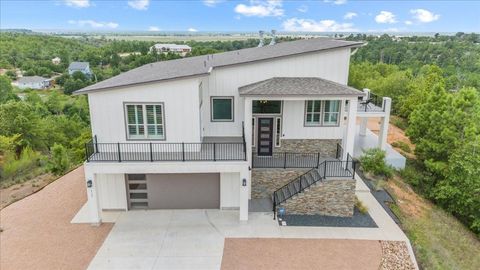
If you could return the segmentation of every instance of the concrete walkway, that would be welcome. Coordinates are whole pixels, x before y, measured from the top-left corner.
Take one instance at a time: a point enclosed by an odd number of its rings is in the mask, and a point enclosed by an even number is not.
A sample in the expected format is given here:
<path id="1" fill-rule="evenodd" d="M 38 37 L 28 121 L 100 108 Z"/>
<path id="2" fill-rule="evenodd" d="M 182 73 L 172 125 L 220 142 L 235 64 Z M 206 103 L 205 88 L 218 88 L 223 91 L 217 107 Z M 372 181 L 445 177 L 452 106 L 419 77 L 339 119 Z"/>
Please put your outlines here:
<path id="1" fill-rule="evenodd" d="M 144 210 L 124 212 L 120 214 L 114 227 L 88 268 L 90 269 L 220 269 L 221 264 L 225 238 L 292 238 L 315 239 L 346 239 L 369 240 L 395 240 L 407 242 L 413 260 L 413 254 L 408 239 L 403 232 L 387 214 L 369 191 L 368 187 L 358 177 L 356 192 L 357 196 L 368 208 L 371 216 L 379 228 L 300 227 L 279 226 L 273 219 L 272 212 L 264 212 L 250 213 L 248 223 L 242 223 L 238 221 L 238 212 L 234 210 L 225 211 L 219 210 Z"/>

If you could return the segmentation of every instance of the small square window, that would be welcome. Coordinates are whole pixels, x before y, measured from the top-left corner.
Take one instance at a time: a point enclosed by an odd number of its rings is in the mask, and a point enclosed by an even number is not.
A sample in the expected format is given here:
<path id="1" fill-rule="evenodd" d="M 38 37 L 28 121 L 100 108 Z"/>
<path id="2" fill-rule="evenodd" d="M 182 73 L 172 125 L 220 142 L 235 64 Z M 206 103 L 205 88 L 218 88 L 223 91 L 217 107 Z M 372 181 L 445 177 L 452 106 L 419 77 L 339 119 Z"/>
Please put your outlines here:
<path id="1" fill-rule="evenodd" d="M 233 121 L 233 117 L 234 113 L 233 108 L 233 97 L 212 97 L 211 102 L 211 119 L 212 121 L 229 122 Z"/>

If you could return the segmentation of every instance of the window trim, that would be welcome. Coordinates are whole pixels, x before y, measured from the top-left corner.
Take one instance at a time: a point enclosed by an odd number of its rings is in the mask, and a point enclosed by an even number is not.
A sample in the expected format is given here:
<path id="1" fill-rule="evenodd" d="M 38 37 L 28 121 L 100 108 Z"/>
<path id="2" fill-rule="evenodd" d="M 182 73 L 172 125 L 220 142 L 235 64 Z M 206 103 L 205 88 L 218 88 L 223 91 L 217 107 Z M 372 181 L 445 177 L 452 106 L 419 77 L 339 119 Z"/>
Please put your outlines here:
<path id="1" fill-rule="evenodd" d="M 235 108 L 235 101 L 234 96 L 211 96 L 210 99 L 210 113 L 211 119 L 210 117 L 211 122 L 234 122 L 235 116 L 234 118 Z M 231 101 L 232 106 L 231 107 L 231 119 L 225 119 L 215 120 L 213 117 L 213 100 L 215 99 L 230 99 Z"/>
<path id="2" fill-rule="evenodd" d="M 166 141 L 166 125 L 165 106 L 164 102 L 123 102 L 124 117 L 125 131 L 125 135 L 126 141 Z M 147 137 L 148 133 L 146 113 L 146 105 L 159 105 L 161 106 L 162 114 L 163 138 L 147 138 L 149 137 L 141 138 L 131 138 L 129 137 L 128 126 L 128 116 L 127 105 L 141 105 L 142 107 L 142 111 L 144 122 L 144 124 L 143 122 L 145 133 L 143 134 Z"/>
<path id="3" fill-rule="evenodd" d="M 317 100 L 305 100 L 304 105 L 304 127 L 339 127 L 340 125 L 342 114 L 342 104 L 343 104 L 342 100 L 334 99 L 336 100 L 328 100 L 329 101 L 338 101 L 339 103 L 339 108 L 337 122 L 335 125 L 331 124 L 324 124 L 324 119 L 325 111 L 324 113 L 325 105 L 326 104 L 324 104 L 326 100 L 321 100 L 315 99 Z M 320 122 L 319 124 L 313 123 L 308 123 L 307 120 L 307 115 L 308 101 L 321 101 Z"/>

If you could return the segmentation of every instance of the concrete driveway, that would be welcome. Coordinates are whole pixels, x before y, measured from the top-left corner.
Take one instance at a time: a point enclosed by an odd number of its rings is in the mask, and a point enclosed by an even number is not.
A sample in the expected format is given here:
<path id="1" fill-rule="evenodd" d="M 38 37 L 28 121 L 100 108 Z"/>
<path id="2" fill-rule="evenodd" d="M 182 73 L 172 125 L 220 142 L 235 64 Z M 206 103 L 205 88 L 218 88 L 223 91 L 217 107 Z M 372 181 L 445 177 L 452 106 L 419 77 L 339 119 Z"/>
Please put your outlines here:
<path id="1" fill-rule="evenodd" d="M 130 211 L 121 214 L 114 227 L 90 265 L 88 269 L 220 269 L 222 258 L 225 237 L 268 235 L 274 237 L 280 235 L 279 228 L 271 218 L 269 214 L 258 213 L 252 217 L 248 224 L 241 224 L 238 220 L 238 211 L 202 210 L 150 210 L 146 211 Z"/>

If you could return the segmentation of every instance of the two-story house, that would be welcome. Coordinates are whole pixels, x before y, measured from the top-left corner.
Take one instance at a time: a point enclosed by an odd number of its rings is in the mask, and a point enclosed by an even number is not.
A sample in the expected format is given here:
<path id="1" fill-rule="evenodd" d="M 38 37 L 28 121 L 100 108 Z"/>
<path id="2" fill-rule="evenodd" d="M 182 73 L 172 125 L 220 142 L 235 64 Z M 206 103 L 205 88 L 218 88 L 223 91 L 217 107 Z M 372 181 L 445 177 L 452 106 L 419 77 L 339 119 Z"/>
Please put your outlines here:
<path id="1" fill-rule="evenodd" d="M 248 220 L 249 204 L 262 199 L 272 201 L 273 211 L 281 206 L 294 213 L 346 216 L 353 214 L 355 182 L 353 178 L 355 167 L 352 157 L 357 117 L 379 115 L 383 120 L 380 145 L 385 144 L 389 110 L 389 99 L 385 98 L 378 104 L 371 103 L 364 92 L 347 86 L 350 54 L 363 43 L 319 38 L 280 43 L 273 45 L 148 64 L 77 91 L 76 94 L 87 94 L 89 102 L 93 140 L 86 144 L 85 174 L 91 223 L 101 222 L 101 211 L 111 209 L 221 209 L 238 211 L 240 220 Z M 299 197 L 299 193 L 314 195 Z"/>

